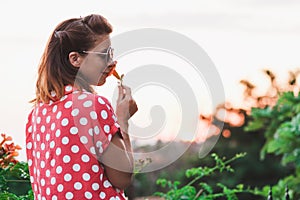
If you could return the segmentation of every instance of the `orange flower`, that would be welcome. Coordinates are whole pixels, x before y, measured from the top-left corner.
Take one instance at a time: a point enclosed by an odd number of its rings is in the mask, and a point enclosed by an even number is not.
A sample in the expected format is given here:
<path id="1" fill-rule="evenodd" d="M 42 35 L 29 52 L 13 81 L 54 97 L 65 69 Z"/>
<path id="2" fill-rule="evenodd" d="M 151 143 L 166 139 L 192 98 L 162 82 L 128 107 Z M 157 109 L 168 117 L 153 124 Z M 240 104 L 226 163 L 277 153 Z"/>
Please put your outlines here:
<path id="1" fill-rule="evenodd" d="M 0 146 L 6 142 L 7 141 L 12 141 L 12 137 L 10 136 L 6 137 L 6 134 L 2 133 L 1 135 L 3 138 L 2 143 L 1 141 Z"/>
<path id="2" fill-rule="evenodd" d="M 120 80 L 122 86 L 122 79 L 123 81 L 124 74 L 120 75 L 118 73 L 115 68 L 116 68 L 117 61 L 114 61 L 112 65 L 113 67 L 112 71 L 111 71 L 110 75 L 112 75 L 119 80 Z"/>
<path id="3" fill-rule="evenodd" d="M 16 151 L 15 151 L 10 154 L 10 155 L 14 157 L 19 155 L 20 154 Z"/>
<path id="4" fill-rule="evenodd" d="M 9 137 L 6 137 L 6 141 L 12 141 L 12 137 L 11 136 L 7 136 Z"/>
<path id="5" fill-rule="evenodd" d="M 118 73 L 114 68 L 112 74 L 112 75 L 118 79 L 119 80 L 121 80 L 121 78 Z"/>
<path id="6" fill-rule="evenodd" d="M 22 149 L 19 145 L 16 145 L 12 142 L 8 144 L 7 141 L 12 141 L 12 137 L 10 136 L 6 136 L 6 134 L 2 133 L 1 136 L 3 138 L 0 144 L 0 166 L 1 168 L 5 168 L 12 163 L 15 164 L 18 162 L 14 157 L 19 155 L 20 154 L 16 151 Z"/>

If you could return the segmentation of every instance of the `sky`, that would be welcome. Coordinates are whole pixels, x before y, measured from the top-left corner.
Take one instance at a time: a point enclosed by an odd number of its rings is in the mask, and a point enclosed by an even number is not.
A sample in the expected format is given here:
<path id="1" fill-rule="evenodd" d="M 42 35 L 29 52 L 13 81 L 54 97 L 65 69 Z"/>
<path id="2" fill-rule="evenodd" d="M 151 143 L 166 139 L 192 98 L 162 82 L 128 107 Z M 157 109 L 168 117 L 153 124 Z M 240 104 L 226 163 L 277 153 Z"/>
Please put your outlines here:
<path id="1" fill-rule="evenodd" d="M 283 79 L 287 76 L 287 70 L 294 70 L 300 67 L 299 51 L 300 47 L 300 2 L 295 0 L 286 1 L 282 0 L 212 0 L 208 1 L 198 0 L 185 1 L 169 0 L 162 1 L 154 0 L 150 1 L 142 0 L 120 1 L 114 0 L 110 1 L 94 0 L 84 1 L 74 0 L 59 1 L 61 0 L 43 1 L 26 0 L 28 1 L 2 1 L 0 8 L 1 25 L 0 40 L 0 53 L 1 57 L 0 70 L 0 91 L 1 95 L 0 114 L 0 132 L 11 135 L 16 143 L 23 147 L 18 159 L 25 160 L 25 135 L 24 128 L 27 116 L 32 106 L 28 103 L 34 96 L 37 67 L 48 37 L 58 23 L 68 18 L 84 16 L 92 13 L 101 14 L 107 18 L 114 28 L 113 36 L 131 30 L 143 28 L 160 28 L 172 30 L 182 34 L 193 40 L 205 50 L 214 63 L 219 73 L 223 83 L 226 99 L 236 104 L 240 103 L 242 88 L 238 80 L 247 79 L 262 83 L 265 79 L 260 70 L 267 68 L 272 70 Z"/>

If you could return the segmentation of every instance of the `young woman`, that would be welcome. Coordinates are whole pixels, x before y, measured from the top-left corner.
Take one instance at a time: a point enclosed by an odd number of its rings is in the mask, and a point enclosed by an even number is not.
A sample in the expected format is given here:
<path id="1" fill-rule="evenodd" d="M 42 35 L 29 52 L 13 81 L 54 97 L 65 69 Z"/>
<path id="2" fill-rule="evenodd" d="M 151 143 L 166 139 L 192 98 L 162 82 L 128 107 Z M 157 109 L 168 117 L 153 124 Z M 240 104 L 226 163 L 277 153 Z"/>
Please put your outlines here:
<path id="1" fill-rule="evenodd" d="M 28 121 L 26 125 L 26 149 L 32 187 L 36 199 L 125 199 L 124 189 L 131 184 L 133 165 L 132 151 L 128 131 L 128 120 L 139 109 L 131 95 L 130 88 L 124 85 L 119 85 L 119 95 L 117 100 L 115 112 L 108 100 L 94 92 L 93 86 L 100 86 L 104 84 L 106 79 L 113 71 L 116 64 L 113 60 L 113 49 L 110 42 L 109 35 L 112 31 L 112 27 L 103 16 L 93 14 L 82 18 L 74 18 L 63 21 L 55 29 L 49 39 L 39 65 L 36 87 L 36 97 L 32 102 L 34 106 L 28 117 Z"/>

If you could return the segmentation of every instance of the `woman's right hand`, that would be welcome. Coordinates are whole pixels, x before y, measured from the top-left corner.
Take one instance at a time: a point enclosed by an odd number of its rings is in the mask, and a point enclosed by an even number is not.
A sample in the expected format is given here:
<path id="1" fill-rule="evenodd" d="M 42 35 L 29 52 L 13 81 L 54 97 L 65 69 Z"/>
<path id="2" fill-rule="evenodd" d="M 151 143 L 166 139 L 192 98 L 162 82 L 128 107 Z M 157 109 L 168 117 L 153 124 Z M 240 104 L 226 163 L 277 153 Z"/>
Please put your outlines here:
<path id="1" fill-rule="evenodd" d="M 122 130 L 126 132 L 127 132 L 128 128 L 128 120 L 137 112 L 138 108 L 136 103 L 131 94 L 131 89 L 127 86 L 123 85 L 119 85 L 118 87 L 119 91 L 116 108 L 116 114 L 118 119 L 118 123 L 120 124 Z"/>
<path id="2" fill-rule="evenodd" d="M 134 169 L 134 160 L 132 150 L 131 143 L 128 131 L 128 121 L 130 117 L 134 115 L 138 109 L 137 105 L 131 95 L 131 90 L 129 87 L 122 85 L 118 86 L 119 91 L 119 95 L 117 100 L 116 109 L 116 113 L 120 127 L 121 131 L 116 134 L 112 137 L 111 143 L 101 157 L 101 163 L 103 163 L 105 170 L 107 176 L 112 185 L 120 189 L 124 189 L 128 187 L 132 182 L 133 173 Z"/>

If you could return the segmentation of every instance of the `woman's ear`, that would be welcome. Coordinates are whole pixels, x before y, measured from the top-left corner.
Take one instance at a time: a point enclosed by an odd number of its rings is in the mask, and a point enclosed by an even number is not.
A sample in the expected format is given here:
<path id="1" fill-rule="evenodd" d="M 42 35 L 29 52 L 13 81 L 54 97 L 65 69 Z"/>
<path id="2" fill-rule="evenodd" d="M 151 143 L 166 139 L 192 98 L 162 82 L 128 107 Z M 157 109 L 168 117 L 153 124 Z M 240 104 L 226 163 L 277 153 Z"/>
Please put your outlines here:
<path id="1" fill-rule="evenodd" d="M 78 52 L 70 52 L 69 55 L 69 60 L 71 64 L 75 67 L 78 67 L 78 69 L 81 65 L 83 58 Z"/>

